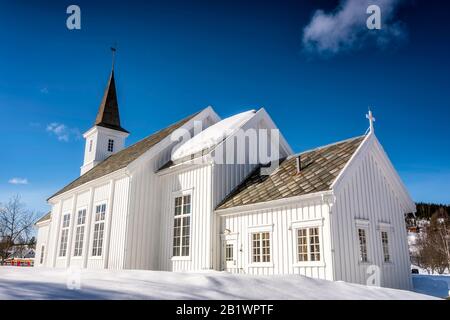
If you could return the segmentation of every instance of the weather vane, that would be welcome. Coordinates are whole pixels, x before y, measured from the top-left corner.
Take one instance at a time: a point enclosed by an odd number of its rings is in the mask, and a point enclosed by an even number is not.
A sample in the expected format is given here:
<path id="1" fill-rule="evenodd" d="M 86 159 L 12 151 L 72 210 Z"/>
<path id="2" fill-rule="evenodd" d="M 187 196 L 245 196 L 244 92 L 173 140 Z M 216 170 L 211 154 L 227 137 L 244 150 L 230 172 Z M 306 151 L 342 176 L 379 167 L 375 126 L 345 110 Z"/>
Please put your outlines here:
<path id="1" fill-rule="evenodd" d="M 115 60 L 115 56 L 117 49 L 117 43 L 116 43 L 109 49 L 111 49 L 112 55 L 112 69 L 114 69 Z"/>

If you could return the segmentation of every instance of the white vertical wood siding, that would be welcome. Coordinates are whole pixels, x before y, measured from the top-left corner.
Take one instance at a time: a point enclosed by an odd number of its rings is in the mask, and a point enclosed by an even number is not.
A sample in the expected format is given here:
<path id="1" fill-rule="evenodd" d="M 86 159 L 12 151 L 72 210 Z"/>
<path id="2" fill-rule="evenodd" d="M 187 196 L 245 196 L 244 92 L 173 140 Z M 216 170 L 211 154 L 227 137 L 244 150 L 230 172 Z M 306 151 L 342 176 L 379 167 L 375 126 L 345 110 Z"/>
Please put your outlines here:
<path id="1" fill-rule="evenodd" d="M 212 263 L 211 257 L 213 249 L 211 235 L 212 211 L 212 169 L 211 165 L 200 165 L 191 168 L 185 171 L 179 171 L 165 175 L 161 177 L 160 187 L 162 191 L 160 197 L 161 204 L 160 245 L 160 269 L 170 271 L 183 271 L 212 269 Z M 183 260 L 172 260 L 173 240 L 174 208 L 174 193 L 188 189 L 192 189 L 191 204 L 190 257 Z"/>
<path id="2" fill-rule="evenodd" d="M 226 229 L 237 235 L 237 265 L 240 273 L 259 275 L 286 274 L 299 274 L 311 277 L 332 280 L 332 270 L 330 249 L 329 206 L 318 199 L 316 202 L 299 202 L 295 204 L 290 204 L 282 207 L 265 209 L 249 212 L 224 216 L 220 218 L 220 232 L 222 235 Z M 322 225 L 320 229 L 321 253 L 321 264 L 312 266 L 296 266 L 297 253 L 295 229 L 291 225 L 296 222 L 308 221 L 309 220 L 316 220 L 321 221 Z M 269 266 L 252 266 L 251 243 L 250 239 L 253 227 L 259 226 L 273 226 L 271 234 L 271 260 L 272 264 Z M 223 264 L 224 253 L 222 249 L 217 251 Z M 222 248 L 221 244 L 218 248 Z"/>
<path id="3" fill-rule="evenodd" d="M 45 266 L 48 254 L 48 242 L 49 238 L 50 222 L 47 223 L 42 225 L 38 227 L 37 232 L 37 239 L 35 255 L 35 261 L 34 265 L 37 266 Z M 44 245 L 44 259 L 42 264 L 40 263 L 42 248 Z"/>
<path id="4" fill-rule="evenodd" d="M 161 201 L 162 194 L 161 187 L 161 177 L 156 174 L 159 169 L 170 160 L 172 151 L 179 142 L 171 142 L 153 157 L 139 164 L 140 165 L 131 172 L 132 177 L 130 185 L 130 192 L 128 223 L 126 234 L 125 268 L 130 269 L 147 269 L 156 270 L 160 268 L 161 232 L 160 228 L 161 222 L 162 206 L 166 204 Z M 203 120 L 203 129 L 208 127 L 214 122 L 209 118 Z M 190 128 L 190 134 L 193 135 L 193 128 Z"/>
<path id="5" fill-rule="evenodd" d="M 214 207 L 218 205 L 230 192 L 234 189 L 254 170 L 257 165 L 255 164 L 215 164 L 213 168 L 214 172 Z"/>
<path id="6" fill-rule="evenodd" d="M 129 187 L 129 177 L 124 177 L 114 182 L 115 184 L 113 200 L 113 208 L 111 218 L 112 219 L 111 224 L 109 247 L 108 257 L 109 256 L 107 268 L 112 269 L 121 269 L 124 267 L 125 251 L 125 237 L 127 222 Z"/>
<path id="7" fill-rule="evenodd" d="M 46 266 L 50 267 L 54 267 L 55 249 L 56 251 L 57 241 L 57 235 L 59 228 L 58 228 L 60 208 L 61 208 L 61 203 L 60 201 L 58 202 L 52 206 L 51 215 L 51 220 L 49 228 L 49 236 L 47 252 L 45 263 Z"/>
<path id="8" fill-rule="evenodd" d="M 126 234 L 126 249 L 125 268 L 130 269 L 155 269 L 157 262 L 158 213 L 159 214 L 158 180 L 153 170 L 153 160 L 142 165 L 133 174 L 130 187 L 130 200 L 128 219 L 128 224 Z"/>
<path id="9" fill-rule="evenodd" d="M 366 272 L 369 265 L 378 265 L 381 269 L 381 286 L 405 289 L 411 288 L 410 265 L 407 243 L 407 237 L 403 211 L 396 194 L 387 181 L 384 173 L 377 163 L 377 159 L 380 155 L 373 148 L 366 153 L 356 169 L 335 192 L 336 198 L 336 204 L 333 209 L 333 238 L 335 253 L 335 276 L 336 280 L 365 284 L 369 276 Z M 365 219 L 369 221 L 367 239 L 369 263 L 365 264 L 359 262 L 359 243 L 355 219 Z M 387 223 L 391 225 L 391 230 L 388 234 L 390 255 L 393 263 L 384 263 L 381 239 L 380 223 Z"/>

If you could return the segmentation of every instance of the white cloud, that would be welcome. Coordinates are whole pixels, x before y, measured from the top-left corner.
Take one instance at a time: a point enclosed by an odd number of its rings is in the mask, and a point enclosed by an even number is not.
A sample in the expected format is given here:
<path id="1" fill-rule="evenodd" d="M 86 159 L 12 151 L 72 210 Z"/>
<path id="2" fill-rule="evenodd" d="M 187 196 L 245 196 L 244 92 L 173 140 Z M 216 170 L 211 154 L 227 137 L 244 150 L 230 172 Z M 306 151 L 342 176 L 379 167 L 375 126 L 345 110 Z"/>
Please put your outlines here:
<path id="1" fill-rule="evenodd" d="M 404 26 L 400 21 L 396 21 L 395 13 L 402 0 L 341 0 L 340 4 L 333 12 L 327 13 L 322 10 L 316 10 L 310 22 L 303 30 L 303 45 L 306 52 L 327 56 L 334 55 L 344 51 L 349 51 L 359 49 L 371 43 L 379 48 L 383 48 L 393 43 L 393 40 L 403 40 L 406 35 Z M 369 30 L 366 25 L 366 21 L 369 16 L 366 12 L 368 6 L 373 4 L 378 5 L 381 10 L 381 30 Z"/>
<path id="2" fill-rule="evenodd" d="M 44 87 L 40 89 L 40 92 L 44 94 L 48 94 L 49 92 L 48 88 L 46 87 Z"/>
<path id="3" fill-rule="evenodd" d="M 11 178 L 8 182 L 8 183 L 16 185 L 24 185 L 28 184 L 28 180 L 26 178 L 22 178 L 14 177 L 15 178 Z"/>
<path id="4" fill-rule="evenodd" d="M 56 136 L 59 141 L 68 142 L 73 139 L 74 140 L 78 140 L 81 136 L 80 131 L 76 128 L 71 128 L 61 123 L 54 122 L 49 124 L 48 124 L 46 128 L 46 131 Z"/>

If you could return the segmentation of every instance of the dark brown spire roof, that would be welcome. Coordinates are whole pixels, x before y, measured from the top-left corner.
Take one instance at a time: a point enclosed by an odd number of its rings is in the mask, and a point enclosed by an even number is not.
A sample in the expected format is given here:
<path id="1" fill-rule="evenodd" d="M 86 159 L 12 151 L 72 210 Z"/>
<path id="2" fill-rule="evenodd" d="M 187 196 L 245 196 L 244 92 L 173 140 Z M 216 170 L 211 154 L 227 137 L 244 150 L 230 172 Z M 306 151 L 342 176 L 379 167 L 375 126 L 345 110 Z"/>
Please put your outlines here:
<path id="1" fill-rule="evenodd" d="M 120 122 L 119 109 L 117 99 L 115 82 L 114 75 L 114 70 L 112 70 L 102 101 L 99 108 L 97 116 L 95 121 L 95 125 L 101 126 L 112 129 L 128 133 L 128 131 L 121 127 Z"/>

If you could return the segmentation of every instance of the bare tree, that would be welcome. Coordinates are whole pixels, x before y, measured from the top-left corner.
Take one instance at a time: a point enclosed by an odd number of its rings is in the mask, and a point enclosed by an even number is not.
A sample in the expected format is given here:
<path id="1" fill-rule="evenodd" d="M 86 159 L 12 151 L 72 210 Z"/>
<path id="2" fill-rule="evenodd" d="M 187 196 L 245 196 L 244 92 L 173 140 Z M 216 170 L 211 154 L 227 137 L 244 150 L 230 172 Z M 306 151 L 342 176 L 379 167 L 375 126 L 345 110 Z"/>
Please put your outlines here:
<path id="1" fill-rule="evenodd" d="M 24 204 L 21 201 L 20 196 L 16 195 L 11 198 L 6 204 L 0 204 L 0 259 L 2 262 L 11 255 L 14 245 L 19 244 L 28 243 L 33 232 L 33 226 L 36 219 L 36 214 L 33 212 L 26 209 Z"/>
<path id="2" fill-rule="evenodd" d="M 422 229 L 416 242 L 417 248 L 415 259 L 420 267 L 425 268 L 430 273 L 436 271 L 441 274 L 448 268 L 450 267 L 450 220 L 448 215 L 444 208 L 440 208 L 432 215 L 428 224 Z"/>

